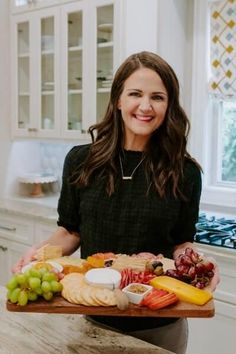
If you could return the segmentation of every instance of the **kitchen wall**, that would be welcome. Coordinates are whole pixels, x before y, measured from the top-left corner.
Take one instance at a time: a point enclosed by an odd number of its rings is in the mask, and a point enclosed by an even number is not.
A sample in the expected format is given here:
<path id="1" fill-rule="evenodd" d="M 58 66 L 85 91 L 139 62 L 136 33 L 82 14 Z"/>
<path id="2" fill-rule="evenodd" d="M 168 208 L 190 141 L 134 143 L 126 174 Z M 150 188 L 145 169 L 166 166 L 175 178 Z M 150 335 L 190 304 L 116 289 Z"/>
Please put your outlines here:
<path id="1" fill-rule="evenodd" d="M 157 49 L 158 54 L 160 55 L 172 66 L 176 73 L 179 80 L 181 100 L 182 104 L 188 115 L 190 114 L 191 106 L 191 89 L 192 67 L 192 47 L 193 25 L 193 11 L 194 1 L 182 0 L 159 0 L 158 5 L 157 39 L 158 46 Z"/>
<path id="2" fill-rule="evenodd" d="M 6 180 L 6 171 L 9 158 L 9 151 L 11 146 L 10 139 L 10 76 L 10 46 L 9 48 L 10 39 L 9 12 L 8 8 L 10 2 L 7 0 L 1 0 L 0 3 L 0 64 L 0 132 L 0 198 L 4 192 L 4 188 Z"/>
<path id="3" fill-rule="evenodd" d="M 29 174 L 36 174 L 45 173 L 55 175 L 58 179 L 57 186 L 52 190 L 57 193 L 61 184 L 61 181 L 63 165 L 66 153 L 71 149 L 73 145 L 76 145 L 76 142 L 72 143 L 59 142 L 33 141 L 17 141 L 11 144 L 11 149 L 9 157 L 7 172 L 8 178 L 5 191 L 5 195 L 16 196 L 26 196 L 31 187 L 23 184 L 19 183 L 17 178 Z"/>
<path id="4" fill-rule="evenodd" d="M 125 0 L 125 7 L 124 11 L 125 21 L 123 51 L 125 57 L 135 52 L 143 50 L 149 50 L 155 52 L 160 55 L 172 66 L 176 73 L 180 82 L 181 94 L 181 100 L 188 113 L 190 111 L 192 56 L 193 10 L 194 1 L 182 0 L 147 0 Z"/>
<path id="5" fill-rule="evenodd" d="M 148 50 L 156 52 L 162 56 L 169 62 L 176 72 L 180 82 L 181 92 L 181 100 L 187 112 L 190 112 L 191 59 L 192 11 L 193 2 L 186 0 L 148 0 L 148 7 L 146 0 L 125 0 L 124 3 L 122 34 L 124 38 L 122 45 L 123 58 L 127 57 L 131 53 L 143 50 Z M 0 167 L 0 196 L 18 195 L 19 191 L 19 185 L 16 178 L 23 173 L 39 172 L 46 169 L 48 171 L 52 170 L 60 177 L 62 170 L 62 165 L 65 155 L 72 145 L 79 144 L 79 141 L 70 142 L 36 141 L 10 141 L 10 75 L 9 44 L 10 40 L 9 21 L 9 15 L 8 11 L 9 1 L 3 0 L 0 3 L 0 52 L 2 53 L 0 59 L 0 71 L 1 77 L 0 88 L 1 92 L 0 97 L 1 108 L 0 115 L 0 122 L 1 126 L 0 133 L 0 146 L 1 150 Z"/>

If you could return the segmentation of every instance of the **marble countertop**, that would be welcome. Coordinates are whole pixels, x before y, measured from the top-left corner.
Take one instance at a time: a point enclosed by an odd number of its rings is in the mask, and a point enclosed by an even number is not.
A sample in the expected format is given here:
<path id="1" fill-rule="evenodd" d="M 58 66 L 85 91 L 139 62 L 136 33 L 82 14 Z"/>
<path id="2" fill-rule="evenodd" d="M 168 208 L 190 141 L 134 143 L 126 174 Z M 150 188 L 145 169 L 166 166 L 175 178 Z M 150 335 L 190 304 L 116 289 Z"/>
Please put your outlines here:
<path id="1" fill-rule="evenodd" d="M 0 199 L 0 211 L 14 215 L 19 215 L 25 217 L 34 217 L 40 220 L 41 219 L 45 221 L 50 220 L 57 220 L 57 209 L 58 195 L 46 198 L 16 198 L 18 197 L 12 198 L 4 198 Z"/>
<path id="2" fill-rule="evenodd" d="M 46 354 L 70 354 L 74 353 L 85 354 L 106 354 L 110 353 L 115 354 L 121 353 L 128 354 L 174 354 L 168 351 L 127 335 L 101 328 L 89 322 L 82 315 L 76 315 L 29 313 L 10 312 L 6 310 L 6 289 L 0 286 L 0 320 L 1 324 L 0 331 L 0 354 Z"/>

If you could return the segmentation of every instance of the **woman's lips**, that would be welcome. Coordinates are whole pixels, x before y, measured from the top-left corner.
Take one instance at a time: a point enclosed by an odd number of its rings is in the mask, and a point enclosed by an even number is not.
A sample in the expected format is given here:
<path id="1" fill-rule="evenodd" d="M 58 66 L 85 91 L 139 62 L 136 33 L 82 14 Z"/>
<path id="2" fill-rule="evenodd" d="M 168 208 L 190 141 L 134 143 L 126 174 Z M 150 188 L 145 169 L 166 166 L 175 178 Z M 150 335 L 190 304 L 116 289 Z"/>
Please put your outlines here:
<path id="1" fill-rule="evenodd" d="M 145 115 L 147 116 L 143 115 L 134 115 L 135 118 L 140 121 L 148 122 L 152 120 L 153 118 L 153 116 L 147 115 L 149 116 Z"/>

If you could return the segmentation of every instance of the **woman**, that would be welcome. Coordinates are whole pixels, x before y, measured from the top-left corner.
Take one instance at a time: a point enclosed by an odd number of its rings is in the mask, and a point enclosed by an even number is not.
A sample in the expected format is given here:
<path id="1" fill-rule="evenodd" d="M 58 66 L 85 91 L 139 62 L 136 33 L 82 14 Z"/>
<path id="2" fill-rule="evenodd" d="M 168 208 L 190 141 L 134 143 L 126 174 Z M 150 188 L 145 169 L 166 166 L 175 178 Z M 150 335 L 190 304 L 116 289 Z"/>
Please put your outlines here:
<path id="1" fill-rule="evenodd" d="M 92 139 L 92 144 L 74 147 L 65 158 L 62 187 L 58 207 L 58 229 L 44 244 L 48 243 L 62 246 L 64 255 L 72 254 L 80 245 L 82 259 L 96 252 L 110 252 L 131 254 L 141 252 L 162 253 L 165 257 L 175 258 L 188 246 L 192 247 L 193 238 L 196 231 L 195 227 L 198 217 L 201 188 L 201 172 L 198 163 L 188 154 L 186 147 L 189 125 L 189 121 L 179 102 L 179 84 L 173 69 L 158 55 L 148 52 L 141 52 L 130 56 L 118 69 L 112 84 L 110 99 L 104 119 L 89 129 Z M 179 354 L 185 353 L 187 342 L 187 323 L 186 319 L 166 318 L 122 318 L 97 316 L 92 319 L 102 324 L 128 333 Z M 19 270 L 25 263 L 29 262 L 38 247 L 32 247 L 18 263 L 14 270 Z"/>

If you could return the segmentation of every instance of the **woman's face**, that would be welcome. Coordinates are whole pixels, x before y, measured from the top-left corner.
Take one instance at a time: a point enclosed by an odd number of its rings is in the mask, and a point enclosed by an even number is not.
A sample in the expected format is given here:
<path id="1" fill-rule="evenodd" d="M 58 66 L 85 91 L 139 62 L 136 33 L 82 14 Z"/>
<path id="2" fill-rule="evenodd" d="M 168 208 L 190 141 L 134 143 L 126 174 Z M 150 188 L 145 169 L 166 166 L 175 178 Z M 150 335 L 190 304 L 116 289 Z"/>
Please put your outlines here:
<path id="1" fill-rule="evenodd" d="M 143 149 L 153 132 L 158 129 L 164 120 L 168 104 L 168 96 L 167 91 L 159 75 L 153 70 L 146 68 L 140 68 L 133 73 L 125 82 L 123 91 L 118 102 L 118 109 L 120 109 L 124 124 L 125 134 L 125 148 L 132 148 Z"/>

